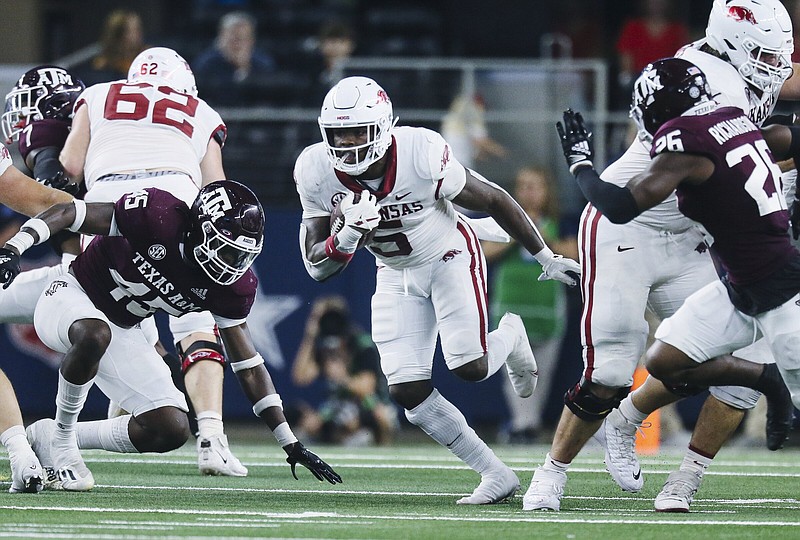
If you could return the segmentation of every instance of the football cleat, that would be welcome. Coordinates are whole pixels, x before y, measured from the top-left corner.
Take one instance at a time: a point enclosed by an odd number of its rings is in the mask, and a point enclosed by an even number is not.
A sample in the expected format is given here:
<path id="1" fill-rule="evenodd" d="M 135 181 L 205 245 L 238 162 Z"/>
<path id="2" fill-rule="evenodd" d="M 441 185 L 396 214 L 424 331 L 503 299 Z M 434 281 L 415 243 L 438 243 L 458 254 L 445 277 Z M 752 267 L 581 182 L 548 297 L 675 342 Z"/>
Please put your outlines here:
<path id="1" fill-rule="evenodd" d="M 457 504 L 462 505 L 481 505 L 498 503 L 513 497 L 518 491 L 520 487 L 520 482 L 515 472 L 507 466 L 504 465 L 495 471 L 490 470 L 483 474 L 479 486 L 474 490 L 472 494 L 457 500 Z"/>
<path id="2" fill-rule="evenodd" d="M 505 326 L 510 327 L 517 337 L 514 348 L 506 359 L 506 368 L 516 394 L 523 398 L 531 397 L 535 389 L 538 381 L 538 369 L 534 355 L 532 351 L 524 325 L 520 316 L 509 312 L 500 319 L 499 327 Z"/>
<path id="3" fill-rule="evenodd" d="M 51 419 L 42 419 L 30 425 L 26 429 L 26 433 L 28 440 L 42 467 L 46 469 L 54 469 L 51 444 L 56 427 L 55 420 Z"/>
<path id="4" fill-rule="evenodd" d="M 773 451 L 781 449 L 788 437 L 793 425 L 794 406 L 792 400 L 791 395 L 782 378 L 776 364 L 766 364 L 763 377 L 770 379 L 778 390 L 772 395 L 767 397 L 767 407 L 766 436 L 768 449 Z"/>
<path id="5" fill-rule="evenodd" d="M 201 473 L 207 475 L 214 475 L 244 477 L 248 475 L 248 470 L 230 451 L 226 435 L 218 435 L 207 439 L 198 437 L 196 445 L 198 454 L 198 466 Z"/>
<path id="6" fill-rule="evenodd" d="M 662 489 L 655 499 L 654 505 L 657 512 L 673 512 L 684 513 L 688 512 L 694 496 L 698 489 L 703 478 L 692 472 L 681 470 L 670 473 Z"/>
<path id="7" fill-rule="evenodd" d="M 94 487 L 95 483 L 92 473 L 85 464 L 80 456 L 75 457 L 73 456 L 69 463 L 58 468 L 57 472 L 61 484 L 61 488 L 66 491 L 89 491 Z"/>
<path id="8" fill-rule="evenodd" d="M 539 510 L 559 511 L 561 500 L 567 480 L 567 476 L 564 472 L 548 470 L 538 467 L 535 471 L 529 487 L 523 498 L 523 511 Z"/>
<path id="9" fill-rule="evenodd" d="M 43 489 L 44 476 L 44 472 L 37 457 L 33 452 L 29 452 L 29 454 L 24 456 L 15 455 L 10 457 L 12 483 L 8 493 L 37 493 Z"/>
<path id="10" fill-rule="evenodd" d="M 620 413 L 618 409 L 614 409 L 606 418 L 594 437 L 605 449 L 605 461 L 606 467 L 612 478 L 624 491 L 637 492 L 642 489 L 644 480 L 640 465 L 635 448 L 637 426 L 631 423 Z"/>

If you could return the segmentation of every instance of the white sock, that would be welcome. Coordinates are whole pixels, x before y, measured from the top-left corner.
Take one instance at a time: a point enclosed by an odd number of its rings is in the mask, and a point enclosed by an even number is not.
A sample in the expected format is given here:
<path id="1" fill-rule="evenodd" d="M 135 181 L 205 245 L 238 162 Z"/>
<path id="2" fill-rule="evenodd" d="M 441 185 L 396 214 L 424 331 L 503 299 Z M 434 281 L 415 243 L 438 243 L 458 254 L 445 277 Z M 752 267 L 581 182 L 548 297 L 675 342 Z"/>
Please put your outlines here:
<path id="1" fill-rule="evenodd" d="M 100 449 L 120 453 L 140 453 L 131 441 L 129 434 L 129 425 L 132 415 L 122 415 L 110 419 L 87 422 L 77 422 L 75 429 L 79 449 Z"/>
<path id="2" fill-rule="evenodd" d="M 506 360 L 513 349 L 517 339 L 517 335 L 508 327 L 498 327 L 497 329 L 489 333 L 487 339 L 487 349 L 488 371 L 487 376 L 481 380 L 486 380 L 497 372 L 500 368 L 504 366 Z"/>
<path id="3" fill-rule="evenodd" d="M 692 472 L 699 477 L 703 476 L 705 471 L 710 465 L 713 460 L 713 457 L 709 457 L 692 450 L 691 445 L 683 459 L 680 469 L 686 471 Z"/>
<path id="4" fill-rule="evenodd" d="M 0 436 L 0 442 L 7 450 L 10 458 L 21 453 L 33 453 L 26 436 L 26 433 L 24 427 L 20 425 L 15 425 L 4 431 Z"/>
<path id="5" fill-rule="evenodd" d="M 93 383 L 93 379 L 82 385 L 74 384 L 66 380 L 59 370 L 55 420 L 57 426 L 53 439 L 53 444 L 55 448 L 67 449 L 76 447 L 74 429 L 78 416 L 84 405 L 89 391 Z"/>
<path id="6" fill-rule="evenodd" d="M 639 411 L 634 405 L 632 401 L 631 395 L 628 395 L 621 403 L 619 407 L 619 411 L 628 422 L 638 427 L 640 427 L 649 414 Z"/>
<path id="7" fill-rule="evenodd" d="M 224 435 L 222 416 L 215 411 L 209 410 L 198 413 L 196 416 L 198 426 L 199 438 L 208 439 L 218 435 Z"/>
<path id="8" fill-rule="evenodd" d="M 413 409 L 405 411 L 406 416 L 411 423 L 418 426 L 427 434 L 437 442 L 448 449 L 478 473 L 482 474 L 491 467 L 505 466 L 467 423 L 462 413 L 451 403 L 444 398 L 435 388 L 432 393 L 419 405 Z"/>
<path id="9" fill-rule="evenodd" d="M 547 470 L 561 472 L 566 473 L 571 463 L 566 463 L 558 461 L 552 458 L 550 454 L 548 453 L 542 466 L 543 470 Z"/>

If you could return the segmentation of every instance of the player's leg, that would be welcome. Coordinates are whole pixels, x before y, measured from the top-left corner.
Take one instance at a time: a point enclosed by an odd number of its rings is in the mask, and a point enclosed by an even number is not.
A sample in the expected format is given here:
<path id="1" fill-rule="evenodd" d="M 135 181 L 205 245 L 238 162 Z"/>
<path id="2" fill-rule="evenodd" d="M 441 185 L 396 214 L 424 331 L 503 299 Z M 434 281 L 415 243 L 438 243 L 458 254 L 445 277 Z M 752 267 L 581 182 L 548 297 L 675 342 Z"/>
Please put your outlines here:
<path id="1" fill-rule="evenodd" d="M 58 389 L 56 399 L 55 429 L 52 440 L 52 463 L 65 490 L 88 491 L 94 486 L 93 476 L 83 461 L 78 448 L 75 430 L 75 424 L 94 380 L 100 359 L 111 341 L 111 331 L 110 324 L 104 314 L 97 309 L 71 274 L 67 274 L 53 281 L 39 300 L 34 316 L 34 324 L 41 341 L 54 350 L 65 353 L 59 372 Z"/>
<path id="2" fill-rule="evenodd" d="M 184 444 L 189 435 L 186 400 L 184 396 L 173 384 L 170 371 L 140 328 L 124 329 L 109 323 L 112 330 L 113 338 L 100 362 L 95 382 L 102 392 L 130 413 L 100 421 L 78 422 L 75 426 L 77 444 L 80 449 L 100 449 L 120 453 L 165 452 L 175 449 Z M 52 442 L 56 427 L 54 420 L 44 419 L 29 426 L 28 433 L 33 446 L 45 467 L 51 466 L 56 459 Z"/>
<path id="3" fill-rule="evenodd" d="M 0 289 L 0 322 L 28 324 L 32 323 L 36 304 L 41 294 L 54 279 L 62 275 L 67 271 L 68 265 L 60 264 L 54 266 L 42 267 L 21 272 L 7 289 Z"/>
<path id="4" fill-rule="evenodd" d="M 604 219 L 590 206 L 583 213 L 580 231 L 582 274 L 581 281 L 584 303 L 581 325 L 584 368 L 583 378 L 564 396 L 565 406 L 558 424 L 550 450 L 541 466 L 537 468 L 523 500 L 523 510 L 559 510 L 569 466 L 589 439 L 596 433 L 603 420 L 627 394 L 632 383 L 633 373 L 645 346 L 648 330 L 644 315 L 651 279 L 647 261 L 651 246 L 659 240 L 657 232 L 614 226 Z M 620 245 L 635 248 L 621 251 L 617 249 Z"/>
<path id="5" fill-rule="evenodd" d="M 665 405 L 704 390 L 704 388 L 691 388 L 684 385 L 667 387 L 657 379 L 649 376 L 643 385 L 630 394 L 608 417 L 599 431 L 597 438 L 606 449 L 606 466 L 613 479 L 625 491 L 636 491 L 642 488 L 644 479 L 635 449 L 636 434 L 649 414 Z M 688 296 L 706 284 L 717 281 L 716 271 L 706 250 L 702 234 L 693 229 L 677 234 L 664 234 L 653 244 L 651 257 L 659 262 L 648 299 L 648 306 L 660 321 L 675 313 Z"/>
<path id="6" fill-rule="evenodd" d="M 12 386 L 4 372 L 0 369 L 0 442 L 7 450 L 10 462 L 12 483 L 9 489 L 9 493 L 36 493 L 42 489 L 44 478 L 44 474 L 41 466 L 27 439 L 19 406 Z"/>
<path id="7" fill-rule="evenodd" d="M 196 444 L 198 455 L 198 468 L 205 475 L 247 476 L 248 470 L 231 451 L 224 430 L 222 415 L 223 385 L 225 359 L 223 347 L 215 331 L 215 326 L 212 316 L 207 312 L 187 314 L 179 318 L 170 317 L 169 323 L 180 359 L 187 395 L 195 411 L 198 428 Z"/>
<path id="8" fill-rule="evenodd" d="M 387 378 L 392 399 L 405 409 L 406 417 L 438 443 L 449 450 L 482 476 L 499 470 L 508 471 L 516 480 L 516 475 L 501 462 L 468 424 L 462 413 L 433 387 L 430 380 L 437 333 L 436 315 L 429 299 L 429 279 L 424 272 L 398 271 L 383 267 L 378 273 L 376 292 L 372 300 L 372 327 L 373 339 L 380 353 L 382 370 Z M 509 495 L 510 490 L 516 491 L 517 481 L 507 491 L 500 485 L 497 493 L 479 502 L 489 503 Z"/>
<path id="9" fill-rule="evenodd" d="M 517 395 L 526 399 L 533 394 L 538 380 L 538 369 L 522 319 L 517 314 L 505 313 L 494 331 L 488 333 L 488 303 L 486 279 L 486 263 L 479 243 L 471 228 L 465 224 L 462 230 L 460 251 L 451 258 L 440 260 L 430 265 L 431 298 L 438 322 L 442 347 L 448 367 L 455 374 L 466 381 L 482 381 L 488 379 L 504 366 Z"/>

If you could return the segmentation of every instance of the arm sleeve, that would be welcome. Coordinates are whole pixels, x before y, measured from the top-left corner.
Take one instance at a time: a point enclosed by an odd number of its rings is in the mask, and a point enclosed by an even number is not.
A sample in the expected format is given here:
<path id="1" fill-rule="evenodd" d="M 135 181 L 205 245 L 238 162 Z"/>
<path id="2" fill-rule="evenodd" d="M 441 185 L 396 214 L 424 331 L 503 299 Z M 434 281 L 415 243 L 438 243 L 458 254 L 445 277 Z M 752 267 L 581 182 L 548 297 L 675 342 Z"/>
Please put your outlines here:
<path id="1" fill-rule="evenodd" d="M 427 150 L 419 153 L 427 158 L 426 166 L 432 180 L 439 183 L 437 191 L 437 198 L 443 197 L 451 200 L 459 194 L 466 184 L 466 169 L 455 157 L 450 146 L 441 135 L 433 131 L 429 131 L 425 140 Z"/>
<path id="2" fill-rule="evenodd" d="M 588 200 L 605 216 L 613 223 L 626 223 L 630 221 L 641 213 L 631 192 L 627 187 L 622 187 L 602 181 L 594 168 L 584 167 L 578 171 L 576 177 L 579 187 Z"/>

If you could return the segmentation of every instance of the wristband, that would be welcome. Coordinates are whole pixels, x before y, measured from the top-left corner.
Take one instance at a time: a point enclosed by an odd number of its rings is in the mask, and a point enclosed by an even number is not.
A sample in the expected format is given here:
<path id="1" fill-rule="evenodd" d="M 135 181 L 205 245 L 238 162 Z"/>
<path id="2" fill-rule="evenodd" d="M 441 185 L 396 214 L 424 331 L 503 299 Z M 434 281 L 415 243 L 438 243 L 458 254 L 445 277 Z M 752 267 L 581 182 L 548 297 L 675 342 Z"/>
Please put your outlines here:
<path id="1" fill-rule="evenodd" d="M 325 252 L 327 257 L 337 262 L 342 263 L 348 263 L 352 258 L 354 253 L 346 253 L 339 250 L 336 246 L 334 240 L 335 236 L 329 236 L 325 243 Z"/>
<path id="2" fill-rule="evenodd" d="M 273 393 L 275 394 L 270 394 L 261 399 L 253 405 L 253 411 L 256 416 L 260 416 L 262 412 L 268 408 L 273 407 L 278 407 L 282 409 L 282 401 L 278 393 Z"/>
<path id="3" fill-rule="evenodd" d="M 48 226 L 42 219 L 38 218 L 33 218 L 28 220 L 22 224 L 21 229 L 28 228 L 36 232 L 38 236 L 38 241 L 34 241 L 34 245 L 47 241 L 50 237 L 51 232 Z"/>
<path id="4" fill-rule="evenodd" d="M 352 227 L 347 226 L 345 225 L 335 236 L 337 240 L 337 249 L 341 252 L 351 254 L 355 252 L 358 246 L 359 241 L 362 239 L 362 233 Z"/>
<path id="5" fill-rule="evenodd" d="M 593 162 L 587 158 L 572 164 L 569 168 L 569 172 L 575 176 L 582 168 L 588 167 L 593 168 Z"/>
<path id="6" fill-rule="evenodd" d="M 236 373 L 243 370 L 252 368 L 262 364 L 264 364 L 264 360 L 260 353 L 256 353 L 256 355 L 252 358 L 230 363 L 233 372 Z"/>
<path id="7" fill-rule="evenodd" d="M 283 422 L 277 426 L 272 430 L 273 434 L 281 447 L 298 442 L 297 438 L 292 431 L 287 422 Z"/>
<path id="8" fill-rule="evenodd" d="M 19 231 L 11 238 L 6 242 L 6 246 L 14 247 L 20 256 L 28 249 L 34 245 L 35 243 L 33 236 L 26 231 Z"/>
<path id="9" fill-rule="evenodd" d="M 554 257 L 554 253 L 549 247 L 545 245 L 542 250 L 533 255 L 533 256 L 542 266 Z"/>
<path id="10" fill-rule="evenodd" d="M 73 232 L 77 232 L 83 224 L 86 216 L 86 204 L 83 200 L 79 199 L 73 199 L 73 202 L 75 210 L 75 218 L 72 224 L 67 229 Z"/>

